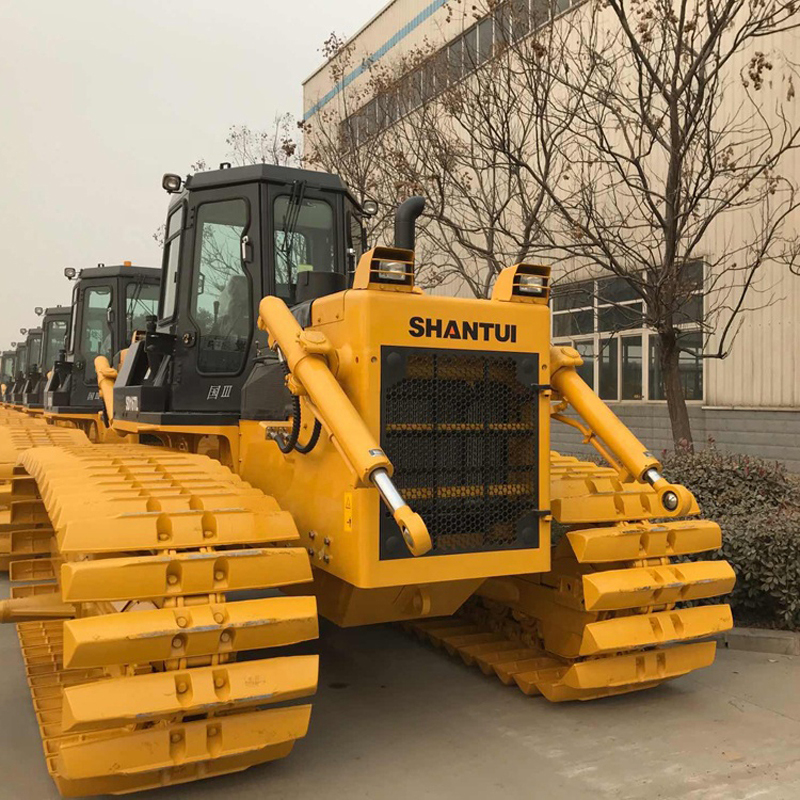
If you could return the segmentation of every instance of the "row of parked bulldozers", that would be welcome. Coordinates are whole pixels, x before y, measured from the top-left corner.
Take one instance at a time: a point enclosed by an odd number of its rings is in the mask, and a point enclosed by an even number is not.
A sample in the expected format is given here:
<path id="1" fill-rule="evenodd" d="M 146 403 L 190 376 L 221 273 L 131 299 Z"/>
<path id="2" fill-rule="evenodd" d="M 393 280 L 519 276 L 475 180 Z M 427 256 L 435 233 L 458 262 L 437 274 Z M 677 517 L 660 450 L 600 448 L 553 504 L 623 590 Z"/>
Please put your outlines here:
<path id="1" fill-rule="evenodd" d="M 0 614 L 16 625 L 48 769 L 64 796 L 123 793 L 229 773 L 285 756 L 308 729 L 319 664 L 306 643 L 318 636 L 318 614 L 343 627 L 395 621 L 503 682 L 552 701 L 587 700 L 649 688 L 712 663 L 715 634 L 731 626 L 730 607 L 707 599 L 730 592 L 735 576 L 729 564 L 696 555 L 720 547 L 720 528 L 701 519 L 690 491 L 663 478 L 659 463 L 580 378 L 576 350 L 550 346 L 549 268 L 522 263 L 500 273 L 489 301 L 427 295 L 415 285 L 414 223 L 425 201 L 414 197 L 398 206 L 394 243 L 365 249 L 364 210 L 337 176 L 262 165 L 163 178 L 170 195 L 162 270 L 119 266 L 66 271 L 73 287 L 71 307 L 46 310 L 42 326 L 3 359 L 4 391 L 0 430 L 0 534 L 13 589 Z M 550 451 L 551 425 L 575 426 L 600 456 L 584 461 Z"/>

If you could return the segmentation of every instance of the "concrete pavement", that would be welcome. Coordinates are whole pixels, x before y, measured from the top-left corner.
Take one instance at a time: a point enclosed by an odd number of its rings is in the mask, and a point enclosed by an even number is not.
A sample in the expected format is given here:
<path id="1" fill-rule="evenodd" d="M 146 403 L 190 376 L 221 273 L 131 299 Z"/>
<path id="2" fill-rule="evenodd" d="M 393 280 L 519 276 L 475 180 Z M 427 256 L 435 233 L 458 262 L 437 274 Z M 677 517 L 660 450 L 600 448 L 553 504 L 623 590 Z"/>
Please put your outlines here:
<path id="1" fill-rule="evenodd" d="M 794 800 L 800 797 L 800 657 L 720 650 L 715 666 L 651 691 L 589 703 L 552 705 L 540 698 L 529 698 L 389 626 L 344 631 L 324 624 L 320 648 L 323 669 L 309 734 L 286 760 L 235 775 L 139 795 L 140 800 L 256 800 L 346 800 L 534 798 L 538 800 L 744 800 Z M 59 797 L 46 771 L 13 626 L 0 627 L 0 712 L 0 800 L 46 800 Z"/>

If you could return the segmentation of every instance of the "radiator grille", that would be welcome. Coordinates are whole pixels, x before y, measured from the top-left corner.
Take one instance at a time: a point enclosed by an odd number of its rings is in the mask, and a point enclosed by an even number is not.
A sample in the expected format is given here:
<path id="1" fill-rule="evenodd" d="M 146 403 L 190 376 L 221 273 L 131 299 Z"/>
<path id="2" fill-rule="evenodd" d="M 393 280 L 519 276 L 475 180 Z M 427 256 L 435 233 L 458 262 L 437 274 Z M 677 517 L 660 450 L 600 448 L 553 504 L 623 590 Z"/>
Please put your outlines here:
<path id="1" fill-rule="evenodd" d="M 412 348 L 382 348 L 382 445 L 395 467 L 394 481 L 401 493 L 426 522 L 433 541 L 432 554 L 452 554 L 538 546 L 538 356 L 534 354 L 506 354 Z M 410 556 L 390 515 L 381 509 L 381 559 Z"/>

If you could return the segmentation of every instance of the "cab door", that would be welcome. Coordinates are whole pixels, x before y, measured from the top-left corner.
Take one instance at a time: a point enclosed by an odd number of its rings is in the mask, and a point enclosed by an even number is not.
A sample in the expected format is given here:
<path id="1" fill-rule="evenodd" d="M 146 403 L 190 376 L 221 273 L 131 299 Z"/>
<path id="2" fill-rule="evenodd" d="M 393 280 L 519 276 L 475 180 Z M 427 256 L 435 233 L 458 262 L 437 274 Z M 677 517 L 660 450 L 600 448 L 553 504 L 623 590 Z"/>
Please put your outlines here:
<path id="1" fill-rule="evenodd" d="M 88 280 L 79 282 L 77 297 L 77 306 L 73 306 L 73 317 L 76 321 L 72 337 L 73 360 L 70 405 L 100 407 L 100 401 L 95 364 L 95 357 L 104 355 L 110 362 L 118 349 L 114 334 L 114 300 L 116 287 L 114 279 L 106 278 L 100 281 Z"/>
<path id="2" fill-rule="evenodd" d="M 178 287 L 178 306 L 175 353 L 172 378 L 172 410 L 182 412 L 239 414 L 241 389 L 255 354 L 256 305 L 262 291 L 260 266 L 256 263 L 261 250 L 259 193 L 257 183 L 193 193 L 187 210 Z"/>

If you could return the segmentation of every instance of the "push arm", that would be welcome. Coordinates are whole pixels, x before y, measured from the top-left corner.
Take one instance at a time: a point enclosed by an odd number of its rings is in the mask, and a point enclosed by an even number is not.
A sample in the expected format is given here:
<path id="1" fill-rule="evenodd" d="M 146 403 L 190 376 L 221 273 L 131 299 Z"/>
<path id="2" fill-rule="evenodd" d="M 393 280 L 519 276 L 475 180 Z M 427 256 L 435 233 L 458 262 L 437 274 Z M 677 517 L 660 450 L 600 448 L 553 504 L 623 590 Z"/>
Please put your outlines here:
<path id="1" fill-rule="evenodd" d="M 356 475 L 360 485 L 371 485 L 377 488 L 399 527 L 408 548 L 415 555 L 422 555 L 432 547 L 431 540 L 424 521 L 405 502 L 391 480 L 393 466 L 342 388 L 328 363 L 336 357 L 335 350 L 325 335 L 318 331 L 304 331 L 281 299 L 276 297 L 264 297 L 259 306 L 259 327 L 269 333 L 271 346 L 278 350 L 289 366 L 290 374 L 287 384 L 293 393 L 307 395 L 313 405 L 314 413 L 329 433 L 331 441 Z"/>
<path id="2" fill-rule="evenodd" d="M 588 426 L 593 435 L 599 437 L 609 449 L 618 463 L 617 468 L 621 465 L 633 480 L 650 484 L 658 494 L 662 506 L 667 513 L 676 515 L 688 513 L 692 505 L 692 496 L 684 486 L 670 484 L 660 474 L 661 464 L 581 378 L 575 368 L 583 363 L 579 353 L 572 347 L 556 346 L 551 349 L 551 384 L 563 399 L 569 403 Z M 603 447 L 591 441 L 605 457 L 606 453 Z"/>

